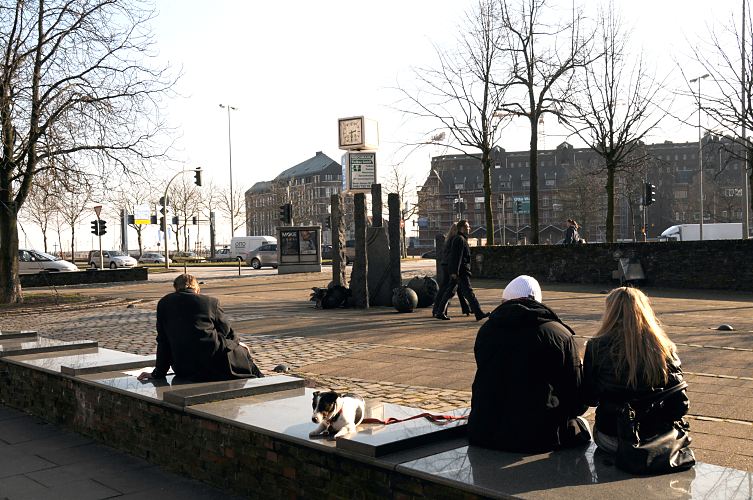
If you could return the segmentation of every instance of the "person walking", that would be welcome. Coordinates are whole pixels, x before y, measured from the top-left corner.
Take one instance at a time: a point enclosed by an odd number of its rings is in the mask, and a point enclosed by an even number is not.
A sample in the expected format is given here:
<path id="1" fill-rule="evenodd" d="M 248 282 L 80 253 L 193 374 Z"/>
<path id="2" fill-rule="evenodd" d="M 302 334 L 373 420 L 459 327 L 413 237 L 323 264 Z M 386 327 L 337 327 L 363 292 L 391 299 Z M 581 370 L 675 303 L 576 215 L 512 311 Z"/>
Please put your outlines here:
<path id="1" fill-rule="evenodd" d="M 567 219 L 567 224 L 568 226 L 565 232 L 565 237 L 562 244 L 575 244 L 580 242 L 580 237 L 578 231 L 579 227 L 577 223 L 574 219 Z"/>
<path id="2" fill-rule="evenodd" d="M 471 276 L 471 259 L 470 250 L 467 240 L 470 229 L 469 221 L 461 220 L 457 223 L 457 234 L 448 242 L 449 248 L 449 254 L 447 265 L 450 282 L 440 299 L 437 308 L 438 312 L 446 311 L 446 306 L 457 288 L 458 297 L 462 296 L 468 303 L 470 309 L 474 314 L 477 322 L 489 316 L 483 312 L 474 292 L 470 280 Z M 449 319 L 446 314 L 436 315 L 440 319 Z"/>
<path id="3" fill-rule="evenodd" d="M 606 307 L 601 324 L 595 336 L 587 343 L 584 358 L 584 377 L 583 392 L 587 405 L 596 407 L 594 439 L 599 448 L 611 454 L 617 451 L 619 414 L 625 403 L 644 398 L 679 385 L 683 382 L 681 363 L 674 344 L 667 336 L 657 319 L 646 295 L 636 288 L 620 287 L 611 291 L 606 299 Z M 650 436 L 667 431 L 678 421 L 687 429 L 687 424 L 682 418 L 688 412 L 689 406 L 686 390 L 682 389 L 673 394 L 669 400 L 662 402 L 662 409 L 651 419 L 641 420 L 641 433 Z"/>
<path id="4" fill-rule="evenodd" d="M 458 234 L 457 223 L 453 223 L 445 236 L 445 241 L 443 246 L 437 257 L 440 259 L 440 266 L 442 270 L 441 277 L 441 281 L 436 296 L 432 313 L 433 317 L 445 320 L 451 319 L 447 314 L 449 302 L 455 294 L 451 289 L 445 301 L 442 298 L 446 291 L 451 285 L 450 274 L 448 269 L 448 265 L 450 254 L 451 240 Z M 458 298 L 462 313 L 467 316 L 470 315 L 470 309 L 467 302 L 463 296 L 459 294 Z"/>
<path id="5" fill-rule="evenodd" d="M 530 276 L 522 275 L 512 280 L 503 291 L 502 304 L 491 313 L 489 320 L 479 329 L 475 342 L 474 352 L 477 369 L 472 386 L 471 410 L 468 422 L 468 437 L 471 445 L 517 452 L 541 452 L 588 443 L 591 437 L 588 422 L 580 416 L 587 410 L 581 395 L 582 366 L 573 330 L 561 321 L 555 312 L 542 303 L 542 294 L 539 282 Z"/>

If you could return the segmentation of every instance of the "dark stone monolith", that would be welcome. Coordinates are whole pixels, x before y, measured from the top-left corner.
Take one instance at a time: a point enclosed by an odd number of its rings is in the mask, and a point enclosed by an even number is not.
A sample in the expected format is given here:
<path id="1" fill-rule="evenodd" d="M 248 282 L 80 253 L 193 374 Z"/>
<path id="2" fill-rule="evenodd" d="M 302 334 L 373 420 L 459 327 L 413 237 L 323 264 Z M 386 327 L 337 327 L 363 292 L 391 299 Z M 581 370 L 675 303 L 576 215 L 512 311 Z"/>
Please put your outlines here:
<path id="1" fill-rule="evenodd" d="M 354 218 L 355 258 L 352 268 L 350 286 L 352 296 L 351 300 L 354 307 L 365 308 L 369 308 L 369 301 L 367 281 L 367 267 L 368 261 L 366 247 L 366 215 L 367 217 L 365 193 L 356 193 L 354 196 Z"/>
<path id="2" fill-rule="evenodd" d="M 382 200 L 382 192 L 380 184 L 372 184 L 371 188 L 372 202 L 372 227 L 383 227 Z"/>
<path id="3" fill-rule="evenodd" d="M 331 195 L 331 220 L 332 242 L 332 261 L 333 283 L 339 286 L 347 287 L 346 278 L 345 234 L 344 211 L 344 206 L 343 197 L 341 193 Z"/>
<path id="4" fill-rule="evenodd" d="M 401 211 L 399 194 L 393 193 L 388 193 L 388 200 L 389 219 L 388 223 L 390 266 L 390 290 L 402 285 L 401 268 Z"/>

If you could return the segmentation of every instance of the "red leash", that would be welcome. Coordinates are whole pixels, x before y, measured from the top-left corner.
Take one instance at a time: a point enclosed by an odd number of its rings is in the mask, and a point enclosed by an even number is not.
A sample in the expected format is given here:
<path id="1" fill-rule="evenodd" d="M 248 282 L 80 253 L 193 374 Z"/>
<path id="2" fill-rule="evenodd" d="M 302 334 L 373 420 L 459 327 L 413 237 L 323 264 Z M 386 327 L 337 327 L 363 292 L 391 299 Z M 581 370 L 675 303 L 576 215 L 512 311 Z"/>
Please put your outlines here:
<path id="1" fill-rule="evenodd" d="M 468 418 L 467 415 L 458 416 L 452 415 L 436 415 L 429 413 L 423 413 L 403 419 L 399 419 L 392 417 L 382 420 L 375 418 L 364 418 L 361 423 L 372 424 L 378 424 L 387 425 L 421 418 L 425 418 L 431 422 L 436 423 L 444 423 L 457 420 L 463 420 Z"/>

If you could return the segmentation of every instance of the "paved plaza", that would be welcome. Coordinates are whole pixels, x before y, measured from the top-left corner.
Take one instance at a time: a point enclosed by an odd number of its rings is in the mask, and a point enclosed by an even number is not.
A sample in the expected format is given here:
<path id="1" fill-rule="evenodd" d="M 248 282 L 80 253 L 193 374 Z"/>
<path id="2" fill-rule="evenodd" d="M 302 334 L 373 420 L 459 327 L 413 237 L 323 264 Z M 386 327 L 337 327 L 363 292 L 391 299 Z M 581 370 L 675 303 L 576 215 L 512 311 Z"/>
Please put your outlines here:
<path id="1" fill-rule="evenodd" d="M 332 271 L 325 266 L 324 272 L 278 276 L 275 271 L 253 271 L 245 267 L 240 278 L 236 270 L 200 268 L 188 269 L 202 280 L 202 293 L 219 297 L 235 328 L 252 347 L 261 370 L 269 374 L 277 364 L 287 364 L 293 374 L 306 378 L 312 386 L 354 391 L 368 398 L 438 411 L 470 405 L 470 388 L 475 368 L 472 348 L 479 325 L 472 317 L 461 316 L 455 300 L 450 307 L 451 322 L 433 319 L 429 308 L 402 315 L 389 308 L 317 310 L 308 299 L 312 286 L 326 286 Z M 753 472 L 753 299 L 745 293 L 647 289 L 662 322 L 678 348 L 690 386 L 691 426 L 697 458 L 701 461 Z M 0 329 L 37 329 L 42 336 L 68 340 L 95 339 L 103 347 L 141 354 L 155 353 L 155 302 L 168 291 L 174 274 L 153 274 L 149 282 L 65 289 L 65 294 L 75 290 L 98 299 L 95 304 L 22 310 L 2 316 Z M 575 329 L 581 348 L 598 327 L 607 287 L 551 284 L 544 283 L 544 301 Z M 490 311 L 498 304 L 505 282 L 486 280 L 473 281 L 483 308 Z M 433 273 L 434 260 L 405 262 L 403 269 L 404 278 Z M 735 331 L 719 331 L 714 328 L 723 323 L 731 324 Z"/>

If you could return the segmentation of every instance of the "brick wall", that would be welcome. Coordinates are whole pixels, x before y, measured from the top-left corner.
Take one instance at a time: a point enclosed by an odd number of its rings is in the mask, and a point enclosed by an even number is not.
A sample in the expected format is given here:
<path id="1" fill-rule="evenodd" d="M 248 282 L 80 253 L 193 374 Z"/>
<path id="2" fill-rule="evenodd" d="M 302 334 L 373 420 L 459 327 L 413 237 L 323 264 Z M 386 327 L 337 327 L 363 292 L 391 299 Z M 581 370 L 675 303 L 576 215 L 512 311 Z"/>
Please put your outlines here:
<path id="1" fill-rule="evenodd" d="M 614 283 L 611 278 L 612 272 L 619 267 L 614 255 L 618 251 L 625 256 L 633 256 L 640 261 L 646 276 L 646 284 L 659 287 L 708 289 L 753 290 L 753 240 L 720 240 L 713 241 L 629 243 L 610 244 L 560 245 L 544 245 L 477 247 L 472 248 L 474 276 L 484 278 L 511 279 L 520 274 L 528 274 L 543 282 L 588 283 Z"/>
<path id="2" fill-rule="evenodd" d="M 420 498 L 475 499 L 475 495 L 446 486 L 396 472 L 389 466 L 381 467 L 342 456 L 333 451 L 324 452 L 246 429 L 206 419 L 106 389 L 88 382 L 0 361 L 0 402 L 35 415 L 184 475 L 206 482 L 222 489 L 253 498 L 305 498 L 360 499 L 395 498 L 407 500 Z"/>

